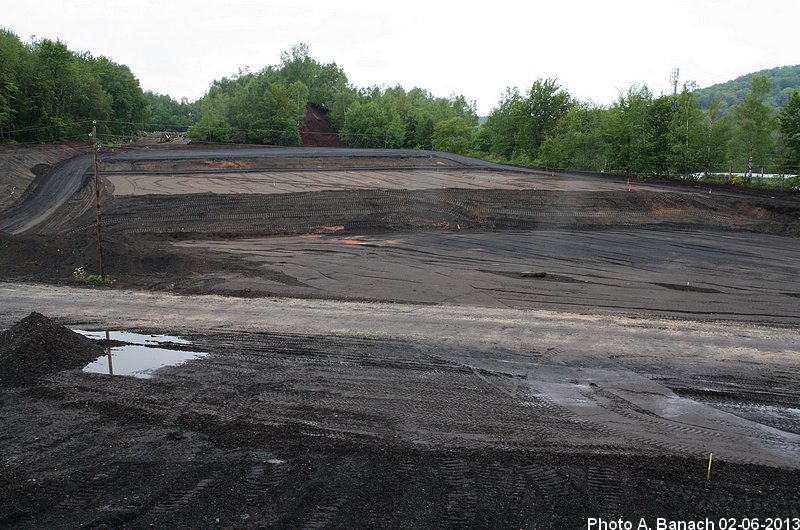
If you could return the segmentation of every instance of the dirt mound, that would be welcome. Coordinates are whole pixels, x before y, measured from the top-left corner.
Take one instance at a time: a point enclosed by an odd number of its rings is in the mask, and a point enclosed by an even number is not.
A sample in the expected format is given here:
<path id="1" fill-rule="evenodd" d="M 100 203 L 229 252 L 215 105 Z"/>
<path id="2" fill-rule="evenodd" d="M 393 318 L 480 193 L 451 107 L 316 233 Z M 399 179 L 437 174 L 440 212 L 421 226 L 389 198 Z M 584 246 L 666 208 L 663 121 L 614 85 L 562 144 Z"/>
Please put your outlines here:
<path id="1" fill-rule="evenodd" d="M 102 348 L 91 340 L 60 325 L 51 319 L 37 312 L 33 312 L 0 335 L 0 384 L 14 386 L 27 383 L 40 375 L 83 366 L 104 353 Z"/>
<path id="2" fill-rule="evenodd" d="M 307 113 L 301 129 L 302 146 L 306 147 L 345 147 L 339 138 L 338 133 L 329 120 L 325 112 L 310 104 L 307 108 Z"/>

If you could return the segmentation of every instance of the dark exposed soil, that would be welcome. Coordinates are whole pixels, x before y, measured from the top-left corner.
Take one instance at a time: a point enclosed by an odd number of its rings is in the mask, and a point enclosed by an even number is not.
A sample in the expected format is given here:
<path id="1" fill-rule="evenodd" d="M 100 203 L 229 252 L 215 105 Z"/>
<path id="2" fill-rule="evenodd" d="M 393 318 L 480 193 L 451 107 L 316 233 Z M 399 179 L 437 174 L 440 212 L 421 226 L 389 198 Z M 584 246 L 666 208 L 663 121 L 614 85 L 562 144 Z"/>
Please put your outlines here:
<path id="1" fill-rule="evenodd" d="M 295 193 L 188 193 L 183 189 L 117 195 L 108 181 L 102 190 L 106 269 L 114 282 L 110 287 L 73 279 L 75 267 L 98 273 L 92 190 L 86 186 L 33 221 L 20 209 L 19 235 L 0 234 L 0 292 L 4 293 L 0 341 L 0 526 L 18 528 L 68 527 L 271 528 L 586 528 L 588 516 L 648 522 L 751 517 L 800 518 L 800 398 L 797 356 L 800 202 L 796 196 L 674 184 L 640 185 L 629 192 L 624 181 L 490 168 L 449 156 L 310 150 L 285 157 L 246 147 L 216 149 L 135 150 L 103 161 L 105 175 L 156 175 L 172 186 L 178 175 L 220 180 L 219 189 L 258 173 L 287 171 L 309 181 L 342 178 L 347 188 Z M 78 369 L 104 352 L 101 346 L 36 313 L 16 322 L 33 309 L 83 329 L 128 329 L 184 335 L 209 356 L 145 379 L 85 373 Z M 317 109 L 308 108 L 304 145 L 336 145 L 335 133 Z M 405 170 L 410 189 L 371 184 L 374 172 Z M 425 188 L 439 170 L 466 187 Z M 710 482 L 706 477 L 708 452 L 717 457 Z M 73 184 L 87 180 L 78 167 Z"/>
<path id="2" fill-rule="evenodd" d="M 339 140 L 338 132 L 330 122 L 325 112 L 313 105 L 309 105 L 307 109 L 307 113 L 301 129 L 301 133 L 302 145 L 306 147 L 344 147 L 343 143 Z"/>
<path id="3" fill-rule="evenodd" d="M 94 342 L 72 331 L 39 313 L 33 312 L 0 335 L 0 385 L 15 386 L 29 383 L 41 375 L 84 366 L 104 353 L 103 349 Z"/>

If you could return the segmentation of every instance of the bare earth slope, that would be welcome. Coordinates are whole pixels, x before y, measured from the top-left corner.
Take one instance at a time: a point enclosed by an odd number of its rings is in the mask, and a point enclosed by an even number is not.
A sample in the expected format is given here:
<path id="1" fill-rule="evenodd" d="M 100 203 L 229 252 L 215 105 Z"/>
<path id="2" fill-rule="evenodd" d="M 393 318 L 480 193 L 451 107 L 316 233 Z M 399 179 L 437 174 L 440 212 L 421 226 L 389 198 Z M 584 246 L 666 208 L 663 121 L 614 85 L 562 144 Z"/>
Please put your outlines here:
<path id="1" fill-rule="evenodd" d="M 48 181 L 12 214 L 0 218 L 1 330 L 36 310 L 74 328 L 169 333 L 185 337 L 208 356 L 143 379 L 67 370 L 32 375 L 24 387 L 0 388 L 0 525 L 23 528 L 94 526 L 284 528 L 586 528 L 589 516 L 648 523 L 746 517 L 800 519 L 800 371 L 798 367 L 800 201 L 795 196 L 531 171 L 440 153 L 378 150 L 188 147 L 107 152 L 101 158 L 107 267 L 115 285 L 90 288 L 71 279 L 75 266 L 97 271 L 93 194 L 84 169 L 73 171 L 76 192 Z M 709 451 L 715 460 L 710 482 L 706 476 Z"/>
<path id="2" fill-rule="evenodd" d="M 0 212 L 7 210 L 24 199 L 24 194 L 35 181 L 37 176 L 41 176 L 50 171 L 58 164 L 79 154 L 82 149 L 63 145 L 39 146 L 12 146 L 2 145 L 0 149 Z"/>

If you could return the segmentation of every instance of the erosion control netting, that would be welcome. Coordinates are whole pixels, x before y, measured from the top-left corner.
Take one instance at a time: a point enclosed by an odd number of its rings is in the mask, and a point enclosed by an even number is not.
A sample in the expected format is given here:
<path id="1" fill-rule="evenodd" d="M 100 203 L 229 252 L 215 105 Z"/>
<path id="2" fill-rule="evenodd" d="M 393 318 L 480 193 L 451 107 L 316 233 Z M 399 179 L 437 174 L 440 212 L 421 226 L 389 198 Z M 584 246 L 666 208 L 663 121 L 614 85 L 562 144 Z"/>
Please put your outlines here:
<path id="1" fill-rule="evenodd" d="M 38 312 L 33 312 L 0 335 L 0 384 L 10 386 L 23 385 L 44 374 L 83 366 L 104 353 L 102 347 L 91 340 L 70 330 Z"/>

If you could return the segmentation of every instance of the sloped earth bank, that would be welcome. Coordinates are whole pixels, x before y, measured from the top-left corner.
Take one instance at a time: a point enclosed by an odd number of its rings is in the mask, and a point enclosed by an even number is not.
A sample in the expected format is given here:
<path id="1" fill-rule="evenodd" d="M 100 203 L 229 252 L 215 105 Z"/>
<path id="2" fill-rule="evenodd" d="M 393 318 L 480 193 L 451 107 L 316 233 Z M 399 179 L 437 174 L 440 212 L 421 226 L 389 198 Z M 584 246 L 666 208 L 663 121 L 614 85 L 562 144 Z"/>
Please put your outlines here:
<path id="1" fill-rule="evenodd" d="M 87 288 L 71 278 L 75 266 L 97 273 L 92 189 L 84 187 L 66 199 L 53 187 L 14 212 L 18 236 L 0 235 L 0 330 L 37 311 L 73 328 L 167 333 L 185 337 L 208 356 L 143 380 L 67 369 L 30 373 L 23 385 L 0 387 L 0 526 L 27 528 L 85 526 L 295 528 L 411 527 L 586 528 L 589 516 L 656 524 L 657 516 L 676 521 L 728 518 L 789 518 L 787 528 L 800 516 L 800 402 L 798 356 L 800 229 L 797 198 L 775 194 L 531 172 L 440 154 L 382 151 L 191 148 L 141 150 L 103 155 L 107 269 L 115 286 Z M 708 452 L 715 452 L 711 481 L 707 480 Z"/>
<path id="2" fill-rule="evenodd" d="M 76 143 L 72 145 L 20 146 L 0 145 L 0 200 L 0 213 L 25 200 L 25 194 L 36 187 L 36 180 L 52 170 L 61 162 L 77 155 L 87 150 L 87 145 Z"/>

